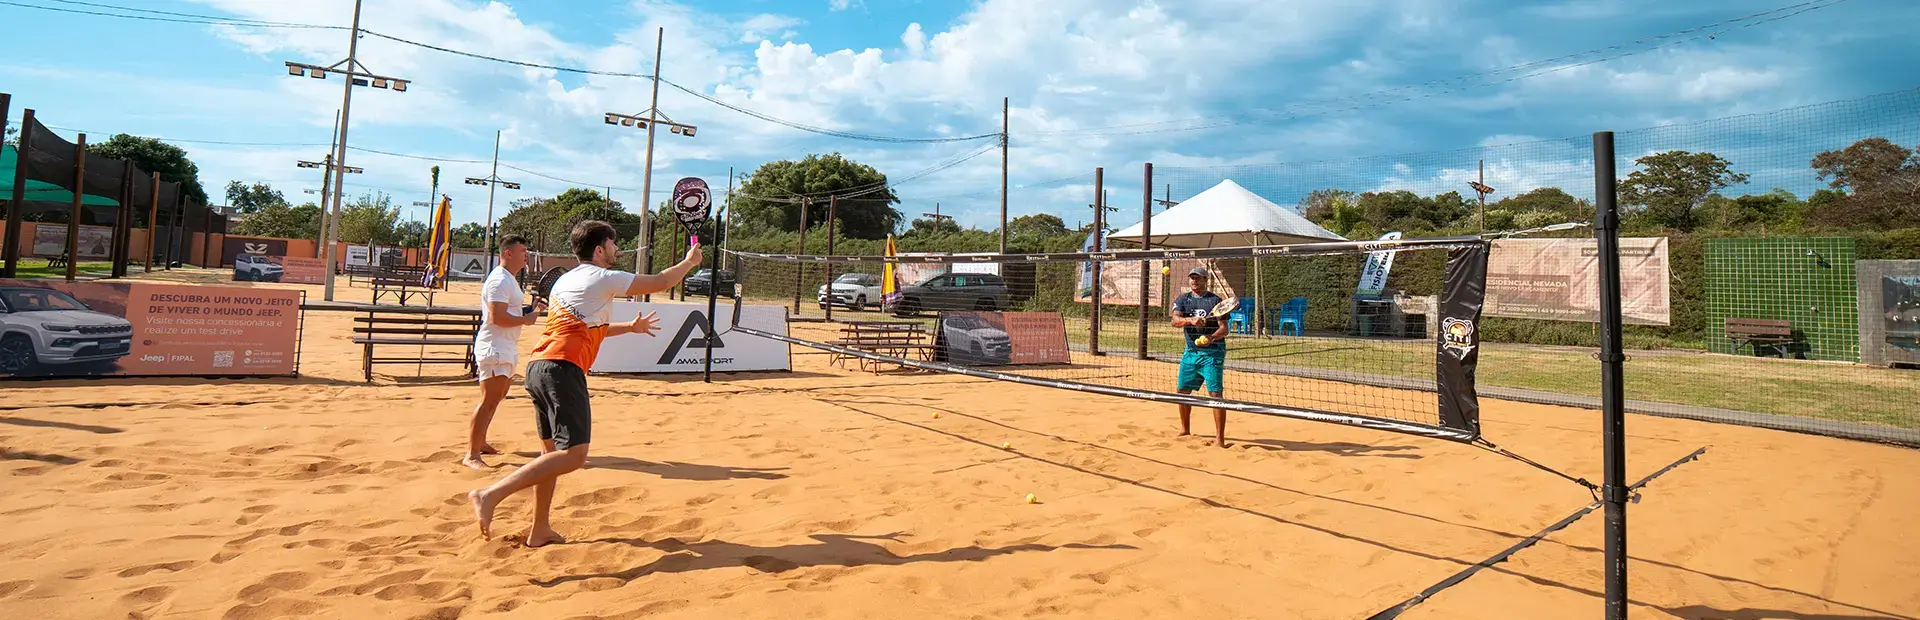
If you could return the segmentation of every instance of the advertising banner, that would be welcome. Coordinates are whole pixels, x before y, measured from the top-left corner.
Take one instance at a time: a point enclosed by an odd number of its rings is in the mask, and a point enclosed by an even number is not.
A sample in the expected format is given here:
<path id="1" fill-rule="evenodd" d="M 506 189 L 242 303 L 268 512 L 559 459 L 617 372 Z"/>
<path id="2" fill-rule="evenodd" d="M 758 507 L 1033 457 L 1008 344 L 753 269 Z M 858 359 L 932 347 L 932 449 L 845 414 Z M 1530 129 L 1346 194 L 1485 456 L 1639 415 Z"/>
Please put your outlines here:
<path id="1" fill-rule="evenodd" d="M 34 226 L 34 233 L 32 250 L 34 255 L 51 258 L 65 255 L 69 228 L 63 225 L 39 223 Z M 78 253 L 82 259 L 93 258 L 105 259 L 110 256 L 112 249 L 113 229 L 109 227 L 89 226 L 82 225 L 79 232 Z"/>
<path id="2" fill-rule="evenodd" d="M 366 246 L 362 246 L 348 245 L 344 254 L 345 260 L 345 265 L 349 267 L 360 267 L 371 266 L 371 255 L 370 248 Z"/>
<path id="3" fill-rule="evenodd" d="M 280 257 L 288 254 L 288 243 L 286 239 L 241 237 L 227 236 L 222 243 L 221 266 L 238 266 L 240 255 Z"/>
<path id="4" fill-rule="evenodd" d="M 1215 273 L 1221 273 L 1217 261 L 1205 259 L 1148 260 L 1149 277 L 1146 283 L 1149 292 L 1148 307 L 1161 307 L 1186 290 L 1188 273 L 1195 267 L 1205 267 Z M 1140 262 L 1134 261 L 1106 262 L 1101 269 L 1101 292 L 1104 305 L 1135 306 L 1139 305 L 1140 277 Z M 1091 302 L 1091 268 L 1083 269 L 1079 290 L 1075 298 L 1076 302 L 1087 303 Z M 1216 276 L 1209 286 L 1223 295 L 1232 288 L 1231 281 Z"/>
<path id="5" fill-rule="evenodd" d="M 469 276 L 484 278 L 490 271 L 487 254 L 482 252 L 453 251 L 449 270 L 456 272 L 460 272 Z"/>
<path id="6" fill-rule="evenodd" d="M 242 253 L 234 256 L 233 281 L 246 281 L 309 284 L 323 284 L 325 275 L 324 261 L 316 258 L 254 255 Z"/>
<path id="7" fill-rule="evenodd" d="M 650 303 L 615 301 L 611 310 L 611 320 L 617 322 L 630 321 L 644 312 L 656 315 L 658 331 L 654 335 L 627 334 L 605 339 L 591 370 L 598 373 L 663 373 L 704 371 L 706 357 L 706 308 L 704 304 Z M 732 325 L 732 311 L 723 305 L 717 311 L 716 340 L 713 344 L 713 370 L 717 372 L 772 371 L 792 370 L 788 343 L 736 333 L 726 333 Z M 787 335 L 786 308 L 779 306 L 749 305 L 740 309 L 742 326 L 776 334 Z"/>
<path id="8" fill-rule="evenodd" d="M 1070 361 L 1064 321 L 1060 313 L 1044 312 L 1014 312 L 951 311 L 941 313 L 937 346 L 947 362 L 963 365 L 1065 364 Z"/>
<path id="9" fill-rule="evenodd" d="M 169 376 L 280 376 L 296 374 L 302 291 L 258 288 L 34 280 L 0 280 L 0 377 Z"/>
<path id="10" fill-rule="evenodd" d="M 1894 365 L 1920 366 L 1920 260 L 1864 260 L 1855 262 L 1856 268 L 1860 361 L 1865 364 L 1884 367 Z"/>
<path id="11" fill-rule="evenodd" d="M 1362 295 L 1381 295 L 1384 291 L 1396 251 L 1390 250 L 1369 252 L 1356 293 Z M 1381 236 L 1378 240 L 1385 241 L 1399 240 L 1402 236 L 1402 232 L 1394 231 Z"/>
<path id="12" fill-rule="evenodd" d="M 1598 322 L 1599 259 L 1597 241 L 1588 237 L 1563 239 L 1506 239 L 1494 240 L 1486 280 L 1485 314 L 1492 316 L 1586 322 Z M 1670 277 L 1667 238 L 1620 238 L 1623 321 L 1628 324 L 1670 325 Z"/>

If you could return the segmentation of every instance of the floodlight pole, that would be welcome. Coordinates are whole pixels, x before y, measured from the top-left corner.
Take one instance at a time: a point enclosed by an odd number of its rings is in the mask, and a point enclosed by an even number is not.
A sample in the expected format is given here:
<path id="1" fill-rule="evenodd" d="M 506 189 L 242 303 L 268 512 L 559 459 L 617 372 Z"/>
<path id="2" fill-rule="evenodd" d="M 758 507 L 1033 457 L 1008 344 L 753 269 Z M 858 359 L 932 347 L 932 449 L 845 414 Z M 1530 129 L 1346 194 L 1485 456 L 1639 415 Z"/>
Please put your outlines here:
<path id="1" fill-rule="evenodd" d="M 1605 511 L 1604 555 L 1605 559 L 1605 619 L 1624 620 L 1627 616 L 1627 524 L 1626 505 L 1630 492 L 1625 483 L 1624 411 L 1621 278 L 1620 270 L 1614 134 L 1604 131 L 1593 134 L 1596 194 L 1595 231 L 1600 263 L 1601 399 L 1603 446 L 1603 484 L 1601 488 Z"/>
<path id="2" fill-rule="evenodd" d="M 656 59 L 652 74 L 652 90 L 650 106 L 648 110 L 647 141 L 643 180 L 643 214 L 640 238 L 636 244 L 639 248 L 643 257 L 636 260 L 642 264 L 635 265 L 641 274 L 651 274 L 653 263 L 653 232 L 652 221 L 654 214 L 654 208 L 651 199 L 651 179 L 653 168 L 653 162 L 661 65 L 664 36 L 664 27 L 656 27 Z M 643 301 L 650 301 L 650 294 L 643 297 Z"/>
<path id="3" fill-rule="evenodd" d="M 352 72 L 357 61 L 357 47 L 362 4 L 362 0 L 355 0 L 348 56 L 346 60 L 348 74 L 343 81 L 343 103 L 340 112 L 340 125 L 333 165 L 346 166 L 347 140 L 350 123 L 351 98 L 353 83 Z M 344 187 L 344 174 L 333 174 L 334 183 L 332 215 L 323 234 L 328 241 L 324 246 L 326 268 L 325 273 L 324 300 L 333 302 L 335 293 L 335 274 L 332 257 L 335 243 L 338 239 L 339 225 Z"/>
<path id="4" fill-rule="evenodd" d="M 488 261 L 485 269 L 490 274 L 494 265 L 494 223 L 493 216 L 495 200 L 495 192 L 498 176 L 498 160 L 501 130 L 497 129 L 495 146 L 493 154 L 490 180 L 495 182 L 488 183 L 489 191 L 487 218 L 487 226 L 483 243 L 486 247 L 488 254 Z"/>
<path id="5" fill-rule="evenodd" d="M 1003 254 L 1008 252 L 1008 153 L 1010 136 L 1009 131 L 1009 104 L 1010 98 L 1003 97 L 1003 123 L 1002 132 L 1000 136 L 1002 157 L 1000 204 L 1000 219 L 999 252 Z"/>

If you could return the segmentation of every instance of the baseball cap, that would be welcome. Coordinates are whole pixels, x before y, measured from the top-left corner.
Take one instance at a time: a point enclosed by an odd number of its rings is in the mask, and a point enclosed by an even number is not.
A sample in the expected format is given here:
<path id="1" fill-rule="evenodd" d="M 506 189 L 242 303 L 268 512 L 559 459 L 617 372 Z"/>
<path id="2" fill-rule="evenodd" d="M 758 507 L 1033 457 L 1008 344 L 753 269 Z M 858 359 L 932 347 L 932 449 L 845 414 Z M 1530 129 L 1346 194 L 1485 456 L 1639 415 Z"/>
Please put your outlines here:
<path id="1" fill-rule="evenodd" d="M 1206 269 L 1202 267 L 1196 267 L 1189 272 L 1189 277 L 1210 277 Z"/>

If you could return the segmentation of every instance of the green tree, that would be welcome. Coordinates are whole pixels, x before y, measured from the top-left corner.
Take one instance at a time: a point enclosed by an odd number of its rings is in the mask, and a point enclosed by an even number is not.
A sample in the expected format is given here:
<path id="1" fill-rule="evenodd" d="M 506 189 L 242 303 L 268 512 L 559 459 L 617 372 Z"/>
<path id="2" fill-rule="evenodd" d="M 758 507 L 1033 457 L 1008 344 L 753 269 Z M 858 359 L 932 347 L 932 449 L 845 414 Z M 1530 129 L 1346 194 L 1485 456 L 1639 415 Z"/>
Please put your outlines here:
<path id="1" fill-rule="evenodd" d="M 1890 229 L 1920 225 L 1920 155 L 1879 136 L 1858 141 L 1844 149 L 1819 153 L 1810 162 L 1821 180 L 1828 180 L 1832 189 L 1844 193 L 1828 198 L 1816 194 L 1820 206 L 1814 211 L 1816 220 L 1836 227 Z"/>
<path id="2" fill-rule="evenodd" d="M 288 204 L 281 192 L 264 183 L 255 183 L 250 186 L 238 181 L 230 181 L 226 188 L 227 206 L 235 208 L 240 214 L 253 214 L 271 205 L 284 206 Z"/>
<path id="3" fill-rule="evenodd" d="M 180 183 L 184 197 L 200 204 L 207 204 L 208 197 L 198 178 L 198 166 L 189 159 L 185 150 L 177 146 L 154 139 L 137 137 L 126 134 L 116 134 L 107 141 L 88 145 L 88 153 L 125 161 L 131 161 L 143 171 L 159 173 L 163 181 Z"/>
<path id="4" fill-rule="evenodd" d="M 841 200 L 836 214 L 840 229 L 849 238 L 882 239 L 898 227 L 903 216 L 892 205 L 900 202 L 884 175 L 872 167 L 833 153 L 825 155 L 813 154 L 800 161 L 782 160 L 762 164 L 736 192 L 732 200 L 736 224 L 746 220 L 783 231 L 798 231 L 800 227 L 800 196 L 822 197 L 835 194 L 847 195 L 859 193 L 858 197 Z M 808 228 L 813 229 L 825 220 L 828 209 L 827 199 L 819 197 L 807 210 Z"/>
<path id="5" fill-rule="evenodd" d="M 9 124 L 5 129 L 3 143 L 10 146 L 17 146 L 17 135 L 19 131 L 18 127 Z"/>
<path id="6" fill-rule="evenodd" d="M 391 198 L 383 193 L 378 192 L 361 196 L 341 209 L 339 231 L 341 240 L 349 243 L 362 244 L 397 245 L 398 236 L 395 228 L 400 216 L 400 209 L 392 205 Z"/>
<path id="7" fill-rule="evenodd" d="M 535 251 L 569 254 L 568 236 L 573 226 L 583 220 L 603 220 L 614 226 L 620 237 L 621 246 L 627 248 L 639 231 L 640 215 L 627 212 L 620 202 L 610 200 L 597 190 L 574 188 L 550 198 L 525 198 L 513 201 L 509 212 L 498 220 L 499 235 L 516 234 L 526 237 Z"/>
<path id="8" fill-rule="evenodd" d="M 425 248 L 429 240 L 430 230 L 426 223 L 415 220 L 411 220 L 395 225 L 395 235 L 398 246 L 414 248 Z"/>
<path id="9" fill-rule="evenodd" d="M 1014 218 L 1008 223 L 1009 237 L 1029 237 L 1042 238 L 1065 234 L 1069 232 L 1062 219 L 1052 214 L 1034 214 Z"/>
<path id="10" fill-rule="evenodd" d="M 1681 231 L 1693 231 L 1700 222 L 1696 211 L 1714 192 L 1732 185 L 1746 182 L 1748 175 L 1732 172 L 1730 162 L 1710 152 L 1697 153 L 1679 150 L 1673 150 L 1641 157 L 1635 160 L 1640 169 L 1630 173 L 1618 189 L 1621 202 L 1637 211 L 1637 216 L 1651 224 Z"/>
<path id="11" fill-rule="evenodd" d="M 298 239 L 314 239 L 318 237 L 321 208 L 313 203 L 291 206 L 282 201 L 261 208 L 233 225 L 233 232 L 238 235 Z"/>
<path id="12" fill-rule="evenodd" d="M 450 231 L 452 246 L 457 249 L 469 250 L 484 249 L 486 228 L 481 223 L 469 222 L 454 228 Z"/>
<path id="13" fill-rule="evenodd" d="M 963 229 L 954 220 L 943 217 L 938 219 L 928 218 L 917 218 L 913 220 L 907 234 L 925 236 L 945 234 L 959 234 Z"/>

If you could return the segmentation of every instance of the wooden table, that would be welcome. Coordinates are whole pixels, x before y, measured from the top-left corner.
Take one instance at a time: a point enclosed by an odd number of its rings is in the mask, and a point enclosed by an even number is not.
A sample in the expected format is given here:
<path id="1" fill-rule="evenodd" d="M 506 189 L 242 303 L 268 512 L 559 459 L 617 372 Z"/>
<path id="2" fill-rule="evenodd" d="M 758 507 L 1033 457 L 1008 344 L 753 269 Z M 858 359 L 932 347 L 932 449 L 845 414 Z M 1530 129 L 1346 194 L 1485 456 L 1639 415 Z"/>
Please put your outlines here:
<path id="1" fill-rule="evenodd" d="M 934 347 L 929 341 L 925 325 L 915 322 L 873 321 L 851 321 L 843 323 L 842 338 L 833 344 L 881 355 L 910 359 L 917 357 L 923 361 L 931 361 Z M 861 370 L 879 373 L 879 366 L 885 362 L 836 353 L 829 362 L 836 364 L 846 359 L 857 359 Z"/>

